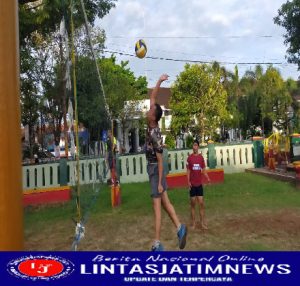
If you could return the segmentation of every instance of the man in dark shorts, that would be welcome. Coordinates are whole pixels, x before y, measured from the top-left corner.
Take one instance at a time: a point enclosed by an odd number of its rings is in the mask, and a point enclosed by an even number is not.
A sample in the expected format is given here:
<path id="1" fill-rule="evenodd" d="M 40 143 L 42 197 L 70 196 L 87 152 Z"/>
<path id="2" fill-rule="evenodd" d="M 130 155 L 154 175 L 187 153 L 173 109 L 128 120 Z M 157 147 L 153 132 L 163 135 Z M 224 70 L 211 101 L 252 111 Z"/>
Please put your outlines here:
<path id="1" fill-rule="evenodd" d="M 147 114 L 148 127 L 146 137 L 146 145 L 147 171 L 149 176 L 155 221 L 155 233 L 154 242 L 152 247 L 152 251 L 160 251 L 164 250 L 162 243 L 160 242 L 161 222 L 161 205 L 168 214 L 177 229 L 178 240 L 180 249 L 184 248 L 186 243 L 187 227 L 183 224 L 181 224 L 177 216 L 174 208 L 168 197 L 166 179 L 163 169 L 163 155 L 162 157 L 163 150 L 161 132 L 158 123 L 162 115 L 162 110 L 159 104 L 156 103 L 156 99 L 161 83 L 169 78 L 164 74 L 159 79 L 150 96 L 150 109 Z"/>
<path id="2" fill-rule="evenodd" d="M 191 211 L 192 227 L 194 230 L 196 225 L 195 218 L 195 207 L 197 203 L 199 206 L 200 224 L 203 229 L 208 229 L 205 220 L 205 209 L 203 195 L 202 174 L 204 174 L 210 183 L 210 179 L 207 174 L 205 168 L 205 162 L 203 156 L 199 152 L 199 143 L 196 139 L 193 143 L 193 153 L 188 157 L 187 162 L 187 176 L 188 182 L 190 189 L 190 201 Z"/>

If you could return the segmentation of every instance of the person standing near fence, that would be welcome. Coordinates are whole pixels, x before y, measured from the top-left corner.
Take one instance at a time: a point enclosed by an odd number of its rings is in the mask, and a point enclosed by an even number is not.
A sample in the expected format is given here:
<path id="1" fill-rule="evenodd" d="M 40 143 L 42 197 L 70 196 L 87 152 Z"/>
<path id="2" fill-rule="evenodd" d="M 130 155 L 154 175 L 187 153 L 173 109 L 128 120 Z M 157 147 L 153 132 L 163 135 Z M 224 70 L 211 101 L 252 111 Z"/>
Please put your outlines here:
<path id="1" fill-rule="evenodd" d="M 203 156 L 199 152 L 199 143 L 196 139 L 193 143 L 193 153 L 189 155 L 186 166 L 187 168 L 187 177 L 189 186 L 190 198 L 191 215 L 192 225 L 192 229 L 195 229 L 196 225 L 195 214 L 195 208 L 198 203 L 199 206 L 200 224 L 203 229 L 208 229 L 205 219 L 205 208 L 203 195 L 202 174 L 205 175 L 210 184 L 210 179 L 205 169 L 206 167 L 205 162 Z"/>
<path id="2" fill-rule="evenodd" d="M 164 74 L 159 79 L 150 96 L 150 109 L 147 113 L 147 119 L 148 123 L 145 148 L 147 163 L 147 172 L 149 176 L 155 223 L 155 233 L 154 242 L 152 247 L 152 251 L 161 251 L 165 249 L 160 241 L 161 223 L 161 205 L 169 216 L 177 229 L 177 233 L 179 246 L 180 250 L 184 248 L 186 244 L 187 229 L 185 225 L 180 223 L 174 208 L 168 197 L 166 179 L 163 168 L 163 151 L 162 138 L 159 126 L 159 121 L 162 115 L 162 109 L 160 105 L 156 103 L 156 99 L 161 83 L 168 79 L 168 75 Z"/>

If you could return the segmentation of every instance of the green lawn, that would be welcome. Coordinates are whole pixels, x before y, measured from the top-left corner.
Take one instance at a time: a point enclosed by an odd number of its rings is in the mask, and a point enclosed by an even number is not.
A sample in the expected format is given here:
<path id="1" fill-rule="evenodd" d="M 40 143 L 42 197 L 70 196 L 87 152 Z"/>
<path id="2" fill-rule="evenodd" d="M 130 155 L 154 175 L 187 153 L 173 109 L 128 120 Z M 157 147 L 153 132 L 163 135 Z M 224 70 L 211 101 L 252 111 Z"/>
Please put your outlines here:
<path id="1" fill-rule="evenodd" d="M 209 229 L 205 231 L 198 229 L 189 231 L 187 250 L 300 250 L 300 191 L 289 183 L 282 182 L 249 173 L 242 173 L 238 174 L 226 175 L 224 184 L 205 186 L 205 193 L 206 213 Z M 148 183 L 122 184 L 122 205 L 112 210 L 110 202 L 110 190 L 105 186 L 99 186 L 100 192 L 92 206 L 86 227 L 86 236 L 80 244 L 79 249 L 84 250 L 148 250 L 151 245 L 153 233 L 153 215 Z M 74 236 L 74 224 L 71 219 L 76 217 L 75 201 L 63 205 L 29 208 L 25 209 L 25 245 L 28 250 L 69 250 Z M 187 189 L 169 190 L 169 196 L 181 220 L 189 225 L 189 198 Z M 163 215 L 162 240 L 167 250 L 177 250 L 175 229 L 166 214 Z M 81 203 L 83 216 L 86 212 L 86 208 L 94 198 L 94 191 L 92 186 L 81 186 Z"/>

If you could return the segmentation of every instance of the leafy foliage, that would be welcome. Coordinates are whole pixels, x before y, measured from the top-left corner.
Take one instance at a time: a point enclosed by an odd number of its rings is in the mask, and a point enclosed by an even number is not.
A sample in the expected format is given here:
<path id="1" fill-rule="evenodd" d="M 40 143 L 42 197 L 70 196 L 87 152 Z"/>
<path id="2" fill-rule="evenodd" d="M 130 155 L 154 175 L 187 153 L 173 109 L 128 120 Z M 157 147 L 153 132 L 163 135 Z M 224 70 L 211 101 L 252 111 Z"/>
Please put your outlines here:
<path id="1" fill-rule="evenodd" d="M 48 35 L 58 30 L 61 19 L 65 16 L 65 18 L 69 18 L 68 14 L 70 10 L 70 0 L 19 0 L 20 37 L 20 42 L 22 46 L 25 42 L 32 34 L 37 32 L 43 35 Z M 116 0 L 85 0 L 85 6 L 89 23 L 93 25 L 96 17 L 103 18 L 115 5 Z M 84 19 L 82 10 L 80 0 L 73 0 L 73 13 L 75 29 L 82 27 L 84 23 Z"/>
<path id="2" fill-rule="evenodd" d="M 287 117 L 287 109 L 290 105 L 292 101 L 291 95 L 287 91 L 284 81 L 281 76 L 279 72 L 273 67 L 269 67 L 264 75 L 263 74 L 258 85 L 258 90 L 260 94 L 260 107 L 262 116 L 262 120 L 269 119 L 272 123 L 274 120 L 277 127 L 281 128 L 287 125 L 288 118 Z"/>
<path id="3" fill-rule="evenodd" d="M 147 83 L 145 78 L 141 77 L 136 79 L 132 71 L 127 66 L 128 62 L 122 62 L 120 65 L 116 64 L 115 57 L 98 60 L 99 66 L 104 87 L 104 90 L 108 105 L 112 118 L 124 121 L 133 113 L 134 107 L 135 106 L 124 108 L 124 102 L 129 101 L 133 102 L 138 99 L 141 99 L 147 89 Z M 105 109 L 102 90 L 99 83 L 94 61 L 87 57 L 78 57 L 77 68 L 77 76 L 79 121 L 83 123 L 92 133 L 92 136 L 96 139 L 102 129 L 108 129 L 111 123 Z"/>
<path id="4" fill-rule="evenodd" d="M 66 82 L 67 62 L 69 57 L 68 50 L 70 50 L 69 43 L 65 43 L 59 33 L 61 19 L 65 18 L 66 24 L 66 28 L 70 36 L 70 23 L 71 14 L 70 3 L 74 5 L 72 11 L 76 36 L 75 45 L 78 53 L 83 54 L 87 54 L 89 49 L 83 29 L 84 21 L 83 12 L 81 7 L 80 0 L 19 0 L 19 19 L 21 63 L 21 86 L 22 98 L 21 102 L 22 106 L 22 121 L 33 126 L 37 123 L 37 119 L 38 113 L 43 114 L 43 118 L 52 126 L 55 134 L 55 138 L 60 137 L 62 118 L 66 116 L 66 105 L 67 99 Z M 115 4 L 115 0 L 86 0 L 85 4 L 89 25 L 93 26 L 96 17 L 103 18 Z M 93 40 L 97 41 L 97 46 L 100 50 L 103 48 L 105 37 L 104 31 L 97 29 L 92 29 Z M 33 110 L 35 113 L 33 117 Z"/>
<path id="5" fill-rule="evenodd" d="M 288 56 L 288 60 L 290 63 L 294 63 L 298 64 L 298 69 L 300 69 L 300 37 L 299 39 L 300 31 L 300 0 L 291 0 L 293 1 L 288 1 L 284 4 L 281 7 L 278 11 L 278 15 L 274 18 L 274 22 L 279 25 L 286 29 L 286 33 L 284 34 L 284 38 L 285 38 L 284 42 L 288 47 L 287 52 Z"/>
<path id="6" fill-rule="evenodd" d="M 226 105 L 227 95 L 221 81 L 221 69 L 208 65 L 191 65 L 187 64 L 183 72 L 178 76 L 172 89 L 172 96 L 170 105 L 172 110 L 172 128 L 175 133 L 178 133 L 182 130 L 188 128 L 192 130 L 194 134 L 200 134 L 200 138 L 204 141 L 204 135 L 209 135 L 219 126 L 221 122 L 227 115 Z"/>
<path id="7" fill-rule="evenodd" d="M 170 133 L 169 132 L 166 136 L 165 141 L 165 143 L 167 147 L 170 151 L 170 149 L 175 149 L 175 140 L 174 136 Z"/>

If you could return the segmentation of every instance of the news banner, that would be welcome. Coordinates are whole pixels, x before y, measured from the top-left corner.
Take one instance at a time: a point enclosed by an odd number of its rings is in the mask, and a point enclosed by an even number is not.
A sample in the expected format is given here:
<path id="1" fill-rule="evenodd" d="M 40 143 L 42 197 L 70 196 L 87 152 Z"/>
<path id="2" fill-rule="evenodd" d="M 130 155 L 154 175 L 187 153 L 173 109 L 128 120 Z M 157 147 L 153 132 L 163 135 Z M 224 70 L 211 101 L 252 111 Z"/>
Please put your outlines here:
<path id="1" fill-rule="evenodd" d="M 216 285 L 243 286 L 264 285 L 273 286 L 277 285 L 296 286 L 300 285 L 300 252 L 195 252 L 92 252 L 79 252 L 0 252 L 0 269 L 1 285 L 9 286 L 20 285 L 86 285 L 90 286 L 97 285 L 121 286 L 126 285 L 184 285 Z"/>

